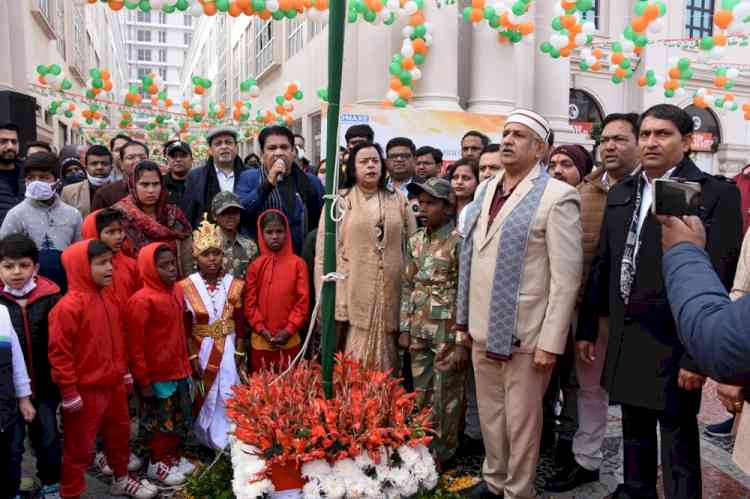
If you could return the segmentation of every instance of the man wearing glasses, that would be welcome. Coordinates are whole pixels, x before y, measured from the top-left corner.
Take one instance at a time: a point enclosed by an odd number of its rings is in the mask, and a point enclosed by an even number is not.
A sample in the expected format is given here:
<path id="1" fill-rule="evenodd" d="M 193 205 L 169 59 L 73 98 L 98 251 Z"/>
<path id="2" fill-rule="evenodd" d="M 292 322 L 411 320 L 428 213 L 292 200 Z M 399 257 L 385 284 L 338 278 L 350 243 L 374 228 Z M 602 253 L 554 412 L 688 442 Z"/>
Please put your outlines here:
<path id="1" fill-rule="evenodd" d="M 395 137 L 388 142 L 386 148 L 386 160 L 389 179 L 388 186 L 403 193 L 408 198 L 407 186 L 413 179 L 415 172 L 415 158 L 416 148 L 413 142 L 409 138 L 403 137 Z"/>

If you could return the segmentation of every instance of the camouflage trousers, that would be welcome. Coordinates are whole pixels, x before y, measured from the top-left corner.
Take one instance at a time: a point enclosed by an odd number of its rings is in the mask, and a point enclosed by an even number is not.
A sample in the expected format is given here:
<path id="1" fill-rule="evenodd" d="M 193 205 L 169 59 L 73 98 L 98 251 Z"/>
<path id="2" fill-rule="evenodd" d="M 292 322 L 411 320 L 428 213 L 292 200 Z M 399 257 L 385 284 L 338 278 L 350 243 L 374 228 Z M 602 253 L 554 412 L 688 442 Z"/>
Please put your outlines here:
<path id="1" fill-rule="evenodd" d="M 412 337 L 410 346 L 411 366 L 415 391 L 417 392 L 417 402 L 420 408 L 431 407 L 433 424 L 436 437 L 432 442 L 431 447 L 440 461 L 445 461 L 453 457 L 458 446 L 458 438 L 465 392 L 466 371 L 457 371 L 450 366 L 442 365 L 436 365 L 436 357 L 442 344 L 433 340 Z M 441 364 L 446 364 L 451 361 L 453 355 L 449 355 Z"/>

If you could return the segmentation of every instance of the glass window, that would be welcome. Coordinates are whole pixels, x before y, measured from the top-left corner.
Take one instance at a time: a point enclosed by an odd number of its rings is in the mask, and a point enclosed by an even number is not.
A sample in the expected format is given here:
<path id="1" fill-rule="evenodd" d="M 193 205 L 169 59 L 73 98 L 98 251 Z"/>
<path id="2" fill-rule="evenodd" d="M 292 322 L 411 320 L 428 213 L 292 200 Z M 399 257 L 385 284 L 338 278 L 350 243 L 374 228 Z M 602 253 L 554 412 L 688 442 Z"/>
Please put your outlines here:
<path id="1" fill-rule="evenodd" d="M 137 41 L 142 42 L 151 42 L 151 31 L 147 30 L 143 30 L 139 29 L 137 32 Z"/>
<path id="2" fill-rule="evenodd" d="M 192 41 L 192 33 L 190 32 L 185 32 L 184 35 L 184 43 L 186 46 L 190 46 Z"/>
<path id="3" fill-rule="evenodd" d="M 264 21 L 259 18 L 255 18 L 255 72 L 256 76 L 271 65 L 273 61 L 273 27 L 271 19 Z"/>
<path id="4" fill-rule="evenodd" d="M 687 0 L 686 3 L 685 17 L 686 21 L 685 26 L 685 35 L 691 38 L 701 38 L 707 36 L 712 36 L 713 32 L 713 14 L 715 7 L 715 0 Z"/>
<path id="5" fill-rule="evenodd" d="M 152 53 L 151 49 L 145 49 L 139 48 L 137 52 L 137 60 L 142 61 L 151 61 L 152 59 Z"/>
<path id="6" fill-rule="evenodd" d="M 165 49 L 159 49 L 159 62 L 167 62 L 167 50 Z"/>
<path id="7" fill-rule="evenodd" d="M 599 0 L 594 0 L 593 3 L 592 8 L 584 13 L 583 17 L 585 20 L 594 22 L 596 28 L 599 29 L 600 25 L 600 17 Z"/>
<path id="8" fill-rule="evenodd" d="M 303 47 L 304 43 L 304 36 L 305 20 L 303 16 L 298 16 L 293 19 L 289 19 L 287 24 L 288 28 L 287 51 L 287 58 L 290 58 L 300 51 Z"/>
<path id="9" fill-rule="evenodd" d="M 143 23 L 151 23 L 151 13 L 149 12 L 138 11 L 137 14 L 137 21 Z"/>
<path id="10" fill-rule="evenodd" d="M 188 14 L 184 14 L 183 16 L 183 20 L 184 26 L 188 27 L 192 26 L 193 19 L 192 15 Z"/>
<path id="11" fill-rule="evenodd" d="M 159 43 L 166 43 L 167 36 L 166 31 L 162 30 L 160 30 L 159 33 Z"/>
<path id="12" fill-rule="evenodd" d="M 162 12 L 159 12 L 158 20 L 159 24 L 167 24 L 167 20 L 166 13 Z"/>
<path id="13" fill-rule="evenodd" d="M 311 23 L 310 21 L 309 37 L 310 41 L 312 39 L 322 31 L 325 25 L 322 23 L 316 21 L 312 21 Z"/>
<path id="14" fill-rule="evenodd" d="M 159 68 L 158 71 L 158 73 L 163 83 L 166 83 L 167 77 L 167 69 L 165 68 Z"/>

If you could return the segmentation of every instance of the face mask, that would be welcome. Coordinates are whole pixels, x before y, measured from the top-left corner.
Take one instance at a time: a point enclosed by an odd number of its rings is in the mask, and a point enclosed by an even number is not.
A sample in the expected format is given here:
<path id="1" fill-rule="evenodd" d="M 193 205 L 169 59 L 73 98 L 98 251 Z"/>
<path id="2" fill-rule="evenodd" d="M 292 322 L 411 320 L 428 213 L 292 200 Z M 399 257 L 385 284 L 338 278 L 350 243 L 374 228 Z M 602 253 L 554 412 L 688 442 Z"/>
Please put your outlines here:
<path id="1" fill-rule="evenodd" d="M 28 295 L 32 291 L 37 287 L 36 278 L 36 273 L 21 289 L 14 289 L 5 284 L 3 291 L 17 298 L 21 298 Z"/>
<path id="2" fill-rule="evenodd" d="M 297 159 L 300 160 L 304 159 L 305 157 L 305 152 L 303 148 L 301 147 L 297 147 Z"/>
<path id="3" fill-rule="evenodd" d="M 55 185 L 42 181 L 33 181 L 26 185 L 25 197 L 32 200 L 41 201 L 45 201 L 49 200 L 55 196 Z"/>
<path id="4" fill-rule="evenodd" d="M 80 172 L 74 172 L 67 174 L 64 179 L 66 184 L 70 184 L 79 182 L 85 179 L 86 177 L 84 173 Z"/>
<path id="5" fill-rule="evenodd" d="M 86 177 L 89 183 L 95 187 L 100 187 L 107 184 L 111 182 L 112 175 L 105 177 L 97 177 L 91 176 L 87 172 Z"/>

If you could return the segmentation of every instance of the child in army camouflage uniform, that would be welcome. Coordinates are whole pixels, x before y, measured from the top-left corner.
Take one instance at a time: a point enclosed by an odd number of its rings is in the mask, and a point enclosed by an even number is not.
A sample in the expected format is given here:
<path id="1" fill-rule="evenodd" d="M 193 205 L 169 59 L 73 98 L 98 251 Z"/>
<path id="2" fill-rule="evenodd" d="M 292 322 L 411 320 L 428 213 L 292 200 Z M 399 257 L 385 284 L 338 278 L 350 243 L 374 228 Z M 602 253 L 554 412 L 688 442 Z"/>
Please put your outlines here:
<path id="1" fill-rule="evenodd" d="M 237 279 L 244 280 L 249 264 L 259 255 L 258 246 L 251 238 L 239 234 L 238 229 L 241 219 L 241 206 L 239 198 L 232 192 L 225 191 L 216 195 L 212 202 L 212 217 L 220 229 L 222 235 L 224 256 L 223 267 L 224 271 L 231 274 Z"/>
<path id="2" fill-rule="evenodd" d="M 435 177 L 420 183 L 410 183 L 407 189 L 419 199 L 419 215 L 423 226 L 408 240 L 406 272 L 403 281 L 399 343 L 402 348 L 409 348 L 412 360 L 412 373 L 420 407 L 431 406 L 437 438 L 432 442 L 433 451 L 444 468 L 454 455 L 458 444 L 458 436 L 463 404 L 466 368 L 468 364 L 470 348 L 453 332 L 458 276 L 459 248 L 461 239 L 455 229 L 454 218 L 455 206 L 450 184 L 447 180 Z"/>

